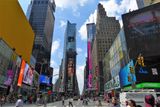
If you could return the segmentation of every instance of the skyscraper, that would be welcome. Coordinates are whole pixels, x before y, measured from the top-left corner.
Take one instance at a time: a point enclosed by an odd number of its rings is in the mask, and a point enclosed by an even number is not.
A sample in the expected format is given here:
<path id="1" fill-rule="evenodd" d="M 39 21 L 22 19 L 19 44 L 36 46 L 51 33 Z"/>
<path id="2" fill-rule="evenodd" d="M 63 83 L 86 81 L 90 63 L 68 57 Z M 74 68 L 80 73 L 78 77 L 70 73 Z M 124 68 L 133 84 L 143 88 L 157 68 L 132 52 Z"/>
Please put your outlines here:
<path id="1" fill-rule="evenodd" d="M 93 69 L 95 74 L 97 74 L 97 81 L 100 81 L 94 84 L 96 84 L 96 88 L 97 88 L 99 92 L 103 92 L 104 87 L 102 86 L 104 86 L 103 79 L 104 79 L 103 74 L 103 70 L 102 61 L 106 53 L 109 49 L 118 33 L 119 33 L 120 29 L 120 25 L 118 21 L 118 20 L 115 19 L 115 17 L 108 17 L 106 14 L 105 9 L 104 9 L 102 4 L 98 4 L 97 19 L 96 28 L 96 32 L 93 44 L 92 54 L 93 64 Z"/>
<path id="2" fill-rule="evenodd" d="M 36 61 L 36 65 L 35 69 L 40 73 L 40 72 L 45 73 L 50 64 L 51 50 L 53 34 L 54 24 L 55 19 L 54 15 L 55 9 L 55 2 L 52 0 L 32 0 L 28 8 L 27 15 L 28 18 L 33 30 L 34 30 L 35 34 L 33 50 L 32 51 L 32 55 L 35 57 Z"/>
<path id="3" fill-rule="evenodd" d="M 78 90 L 74 90 L 77 89 L 78 85 L 76 77 L 76 54 L 77 56 L 76 49 L 76 25 L 75 23 L 71 23 L 68 21 L 67 20 L 67 24 L 65 32 L 64 44 L 63 61 L 63 65 L 62 72 L 64 73 L 64 77 L 61 78 L 63 78 L 62 83 L 64 83 L 64 89 L 63 87 L 64 92 L 70 93 L 73 94 L 78 94 Z"/>

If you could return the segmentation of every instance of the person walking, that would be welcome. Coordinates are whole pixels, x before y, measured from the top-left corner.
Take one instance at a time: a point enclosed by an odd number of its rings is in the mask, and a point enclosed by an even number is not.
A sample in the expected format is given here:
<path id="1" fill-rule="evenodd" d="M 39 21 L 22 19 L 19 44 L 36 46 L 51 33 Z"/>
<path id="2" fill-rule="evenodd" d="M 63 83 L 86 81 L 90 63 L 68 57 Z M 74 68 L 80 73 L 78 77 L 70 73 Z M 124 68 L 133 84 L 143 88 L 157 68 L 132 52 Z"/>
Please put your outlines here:
<path id="1" fill-rule="evenodd" d="M 137 107 L 136 104 L 137 103 L 133 100 L 129 100 L 128 102 L 128 106 L 126 107 Z"/>
<path id="2" fill-rule="evenodd" d="M 70 97 L 69 102 L 69 107 L 70 107 L 71 104 L 71 107 L 73 107 L 72 99 Z"/>
<path id="3" fill-rule="evenodd" d="M 155 103 L 155 99 L 153 95 L 151 94 L 147 95 L 145 95 L 145 107 L 154 107 Z"/>
<path id="4" fill-rule="evenodd" d="M 156 107 L 160 107 L 160 96 L 158 96 L 156 100 Z"/>
<path id="5" fill-rule="evenodd" d="M 62 106 L 64 106 L 65 102 L 65 100 L 63 96 L 62 98 Z"/>
<path id="6" fill-rule="evenodd" d="M 17 96 L 19 97 L 18 98 L 16 102 L 15 107 L 23 107 L 23 103 L 22 96 L 21 94 Z"/>
<path id="7" fill-rule="evenodd" d="M 120 107 L 120 105 L 118 103 L 117 99 L 113 97 L 112 100 L 112 107 Z"/>
<path id="8" fill-rule="evenodd" d="M 0 101 L 1 107 L 2 107 L 3 104 L 5 104 L 5 96 L 1 96 L 3 97 L 0 97 Z"/>

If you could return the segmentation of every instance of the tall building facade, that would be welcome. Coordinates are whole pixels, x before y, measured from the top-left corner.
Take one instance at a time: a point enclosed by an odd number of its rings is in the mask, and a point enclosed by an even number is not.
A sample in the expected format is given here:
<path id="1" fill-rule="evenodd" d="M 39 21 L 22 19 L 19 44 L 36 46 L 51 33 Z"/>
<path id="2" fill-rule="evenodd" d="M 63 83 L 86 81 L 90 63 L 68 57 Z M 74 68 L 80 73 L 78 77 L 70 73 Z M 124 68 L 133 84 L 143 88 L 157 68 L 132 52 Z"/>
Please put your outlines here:
<path id="1" fill-rule="evenodd" d="M 55 9 L 55 4 L 54 0 L 31 0 L 27 13 L 27 17 L 32 28 L 35 34 L 34 42 L 32 50 L 32 55 L 35 59 L 35 69 L 39 74 L 39 81 L 38 86 L 36 91 L 37 93 L 43 91 L 50 93 L 51 93 L 52 89 L 52 80 L 53 70 L 50 66 L 51 53 L 51 49 L 53 36 L 54 23 L 55 19 L 54 15 Z M 49 99 L 52 96 L 48 96 Z M 44 79 L 46 81 L 41 81 Z"/>
<path id="2" fill-rule="evenodd" d="M 55 19 L 54 15 L 55 9 L 55 2 L 52 0 L 32 0 L 28 8 L 27 15 L 28 18 L 33 30 L 34 30 L 35 34 L 34 43 L 33 47 L 32 54 L 35 58 L 36 60 L 36 65 L 35 69 L 40 73 L 40 72 L 45 73 L 47 72 L 47 68 L 50 66 L 51 50 L 53 34 L 54 24 Z"/>
<path id="3" fill-rule="evenodd" d="M 160 0 L 136 0 L 137 2 L 137 4 L 138 8 L 142 8 L 146 6 L 147 6 L 160 2 Z"/>
<path id="4" fill-rule="evenodd" d="M 63 87 L 64 85 L 63 91 L 67 93 L 71 93 L 72 95 L 78 92 L 75 91 L 79 91 L 74 89 L 78 89 L 75 87 L 78 87 L 76 76 L 76 54 L 77 56 L 76 49 L 76 25 L 75 23 L 71 23 L 68 21 L 67 20 L 67 24 L 65 32 L 64 45 L 63 60 L 63 64 L 62 71 L 64 74 L 62 78 L 63 78 L 62 83 L 64 84 Z"/>
<path id="5" fill-rule="evenodd" d="M 54 24 L 55 19 L 54 15 L 55 9 L 55 2 L 50 0 L 32 0 L 28 8 L 27 15 L 28 18 L 33 30 L 34 30 L 35 34 L 34 43 L 33 47 L 32 54 L 35 58 L 36 60 L 36 65 L 35 69 L 40 73 L 41 72 L 45 72 L 49 66 L 50 64 L 51 50 L 53 34 Z"/>
<path id="6" fill-rule="evenodd" d="M 104 9 L 102 4 L 98 4 L 97 20 L 96 27 L 96 32 L 93 44 L 92 55 L 93 63 L 93 67 L 94 71 L 98 78 L 96 79 L 97 83 L 95 83 L 97 88 L 98 92 L 99 93 L 103 92 L 104 88 L 104 84 L 103 79 L 104 81 L 103 72 L 103 66 L 102 62 L 104 57 L 106 53 L 109 49 L 120 30 L 120 26 L 119 21 L 114 18 L 116 17 L 108 17 L 106 14 L 105 9 Z"/>

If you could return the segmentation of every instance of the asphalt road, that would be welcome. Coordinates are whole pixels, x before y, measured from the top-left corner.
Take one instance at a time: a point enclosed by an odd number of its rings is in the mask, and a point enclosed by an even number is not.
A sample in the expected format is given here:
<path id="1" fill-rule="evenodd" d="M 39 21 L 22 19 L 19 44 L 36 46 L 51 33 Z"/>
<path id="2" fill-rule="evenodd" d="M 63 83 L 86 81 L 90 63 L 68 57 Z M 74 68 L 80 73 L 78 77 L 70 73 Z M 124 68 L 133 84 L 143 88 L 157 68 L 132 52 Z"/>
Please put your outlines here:
<path id="1" fill-rule="evenodd" d="M 98 106 L 98 102 L 96 101 L 92 101 L 92 100 L 88 102 L 88 105 L 86 105 L 82 104 L 82 101 L 78 100 L 80 101 L 73 101 L 73 107 L 110 107 L 110 105 L 104 102 L 102 102 L 102 106 Z M 69 107 L 69 103 L 68 100 L 65 100 L 65 106 L 62 106 L 62 101 L 60 101 L 52 103 L 48 103 L 47 106 L 48 107 Z M 46 107 L 43 105 L 29 104 L 24 104 L 24 107 Z M 15 107 L 15 104 L 6 104 L 1 107 Z"/>

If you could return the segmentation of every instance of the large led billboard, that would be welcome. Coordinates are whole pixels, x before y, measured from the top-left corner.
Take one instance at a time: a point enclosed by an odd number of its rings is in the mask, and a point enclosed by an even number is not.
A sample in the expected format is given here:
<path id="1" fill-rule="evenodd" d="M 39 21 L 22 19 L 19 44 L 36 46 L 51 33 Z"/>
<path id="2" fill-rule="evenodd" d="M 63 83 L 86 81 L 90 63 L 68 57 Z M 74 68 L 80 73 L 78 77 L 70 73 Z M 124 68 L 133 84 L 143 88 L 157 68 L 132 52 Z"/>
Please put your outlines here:
<path id="1" fill-rule="evenodd" d="M 40 83 L 46 84 L 50 84 L 50 78 L 49 77 L 44 75 L 40 75 Z"/>
<path id="2" fill-rule="evenodd" d="M 142 67 L 138 65 L 137 65 L 135 69 L 136 73 L 137 82 L 135 83 L 148 82 L 160 82 L 160 65 L 150 65 L 143 67 Z"/>
<path id="3" fill-rule="evenodd" d="M 33 69 L 27 64 L 26 64 L 24 72 L 23 81 L 23 83 L 30 85 L 32 85 L 33 79 Z"/>
<path id="4" fill-rule="evenodd" d="M 18 84 L 17 85 L 21 87 L 22 86 L 23 76 L 25 68 L 25 66 L 26 64 L 24 60 L 22 60 L 21 68 L 20 71 L 18 79 Z"/>
<path id="5" fill-rule="evenodd" d="M 124 68 L 123 67 L 119 73 L 120 80 L 120 84 L 123 88 L 123 86 L 131 85 L 133 83 L 131 82 L 136 82 L 137 80 L 135 74 L 132 74 L 130 71 L 130 66 L 132 66 L 133 68 L 134 64 L 132 59 Z"/>
<path id="6" fill-rule="evenodd" d="M 125 34 L 126 38 L 127 46 L 130 58 L 133 59 L 137 57 L 140 53 L 146 57 L 155 56 L 159 56 L 160 54 L 160 33 L 160 3 L 155 4 L 132 12 L 130 12 L 129 13 L 122 15 L 122 16 L 124 27 Z"/>
<path id="7" fill-rule="evenodd" d="M 74 70 L 74 65 L 75 67 L 74 60 L 73 58 L 68 58 L 68 63 L 67 64 L 69 65 L 67 65 L 68 79 L 68 85 L 67 83 L 68 90 L 72 90 L 73 88 L 73 76 L 75 71 Z"/>

